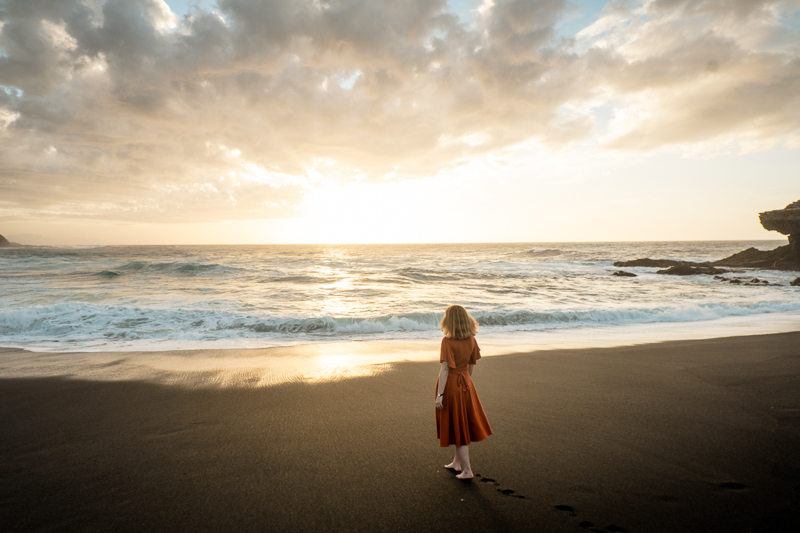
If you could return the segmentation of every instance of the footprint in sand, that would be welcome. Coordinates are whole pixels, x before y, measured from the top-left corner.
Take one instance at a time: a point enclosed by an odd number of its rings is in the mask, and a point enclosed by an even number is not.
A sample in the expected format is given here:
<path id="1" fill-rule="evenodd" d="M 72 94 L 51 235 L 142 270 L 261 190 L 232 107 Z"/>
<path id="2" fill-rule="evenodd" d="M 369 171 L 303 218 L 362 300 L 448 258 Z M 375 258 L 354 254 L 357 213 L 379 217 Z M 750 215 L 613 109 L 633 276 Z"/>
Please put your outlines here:
<path id="1" fill-rule="evenodd" d="M 737 482 L 726 482 L 719 485 L 719 488 L 726 490 L 743 490 L 749 487 L 745 485 Z"/>
<path id="2" fill-rule="evenodd" d="M 556 509 L 563 512 L 568 512 L 572 517 L 576 517 L 577 515 L 572 507 L 567 505 L 556 505 L 555 508 Z"/>
<path id="3" fill-rule="evenodd" d="M 504 495 L 522 499 L 526 497 L 515 493 L 516 491 L 509 489 L 502 489 L 498 488 L 497 491 Z M 479 480 L 481 482 L 491 483 L 495 486 L 499 487 L 501 485 L 497 481 L 491 478 L 482 477 L 480 474 L 476 474 L 476 476 Z"/>
<path id="4" fill-rule="evenodd" d="M 501 492 L 501 494 L 518 498 L 524 499 L 524 496 L 516 494 L 514 490 L 508 489 L 501 489 L 497 488 L 498 492 Z"/>
<path id="5" fill-rule="evenodd" d="M 584 520 L 577 525 L 582 528 L 595 533 L 626 533 L 625 529 L 614 524 L 610 524 L 604 528 L 596 527 L 594 523 Z M 571 517 L 577 517 L 577 513 L 575 512 L 574 508 L 568 505 L 557 505 L 553 507 L 560 511 L 569 513 Z"/>
<path id="6" fill-rule="evenodd" d="M 594 533 L 606 533 L 606 529 L 596 528 L 595 529 L 594 524 L 588 521 L 584 521 L 578 524 L 580 528 L 586 529 Z"/>
<path id="7" fill-rule="evenodd" d="M 495 479 L 482 477 L 481 478 L 480 474 L 477 474 L 476 477 L 479 477 L 481 482 L 493 483 L 495 486 L 499 486 L 500 484 L 494 480 Z"/>

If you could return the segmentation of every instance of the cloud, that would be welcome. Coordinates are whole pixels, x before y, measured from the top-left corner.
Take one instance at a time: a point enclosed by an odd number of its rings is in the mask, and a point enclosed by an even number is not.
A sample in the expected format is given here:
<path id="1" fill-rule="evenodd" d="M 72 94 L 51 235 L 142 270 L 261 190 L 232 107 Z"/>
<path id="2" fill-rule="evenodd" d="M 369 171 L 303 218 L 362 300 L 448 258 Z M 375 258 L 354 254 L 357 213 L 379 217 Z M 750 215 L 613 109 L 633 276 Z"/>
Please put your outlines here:
<path id="1" fill-rule="evenodd" d="M 6 0 L 0 8 L 0 206 L 41 215 L 126 220 L 189 221 L 292 216 L 319 180 L 383 180 L 432 175 L 485 154 L 535 141 L 553 148 L 598 137 L 592 108 L 613 103 L 614 112 L 602 145 L 615 150 L 648 150 L 671 145 L 683 146 L 720 139 L 762 147 L 799 137 L 800 56 L 797 32 L 784 20 L 799 11 L 798 2 L 688 1 L 610 2 L 595 23 L 576 36 L 559 36 L 555 27 L 570 8 L 565 0 L 499 0 L 484 2 L 473 22 L 460 21 L 443 0 L 218 0 L 216 11 L 198 8 L 179 21 L 162 0 Z"/>
<path id="2" fill-rule="evenodd" d="M 799 2 L 731 1 L 699 1 L 657 0 L 621 13 L 618 9 L 607 15 L 614 23 L 606 23 L 602 18 L 594 25 L 603 29 L 602 35 L 592 37 L 605 45 L 587 50 L 585 56 L 592 64 L 593 83 L 606 88 L 618 107 L 617 120 L 611 123 L 612 134 L 605 142 L 606 148 L 648 150 L 664 146 L 721 141 L 747 149 L 757 144 L 762 150 L 784 142 L 797 146 L 800 136 L 800 35 L 783 24 L 783 16 L 800 11 Z"/>

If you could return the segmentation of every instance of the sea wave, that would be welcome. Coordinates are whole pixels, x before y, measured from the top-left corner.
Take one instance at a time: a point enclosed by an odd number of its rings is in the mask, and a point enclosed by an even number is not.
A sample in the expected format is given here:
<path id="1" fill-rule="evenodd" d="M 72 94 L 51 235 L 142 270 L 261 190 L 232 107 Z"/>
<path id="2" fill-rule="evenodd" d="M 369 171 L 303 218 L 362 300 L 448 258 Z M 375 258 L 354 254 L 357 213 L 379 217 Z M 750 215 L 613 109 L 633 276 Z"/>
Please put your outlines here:
<path id="1" fill-rule="evenodd" d="M 26 346 L 38 348 L 60 340 L 59 349 L 89 347 L 102 340 L 107 350 L 130 349 L 130 342 L 137 340 L 174 340 L 213 341 L 241 337 L 282 342 L 319 338 L 338 340 L 374 339 L 438 335 L 439 324 L 442 314 L 437 312 L 424 312 L 366 317 L 285 317 L 216 310 L 185 309 L 153 309 L 134 307 L 120 307 L 83 303 L 63 303 L 49 306 L 32 306 L 26 309 L 0 310 L 0 346 Z M 538 331 L 550 329 L 669 322 L 693 322 L 735 316 L 800 311 L 800 302 L 762 302 L 735 304 L 699 304 L 644 308 L 550 310 L 546 311 L 518 310 L 479 311 L 474 314 L 483 332 Z"/>
<path id="2" fill-rule="evenodd" d="M 437 281 L 449 281 L 459 279 L 459 276 L 439 270 L 436 271 L 427 269 L 413 268 L 410 267 L 397 270 L 396 273 L 399 277 L 407 278 L 416 281 L 422 281 L 426 282 Z"/>
<path id="3" fill-rule="evenodd" d="M 215 274 L 236 272 L 240 270 L 239 268 L 215 263 L 191 262 L 157 262 L 131 261 L 118 268 L 122 271 L 139 272 L 146 272 L 162 274 L 172 274 L 180 276 L 197 276 Z"/>
<path id="4" fill-rule="evenodd" d="M 274 275 L 257 280 L 260 283 L 279 283 L 305 285 L 308 284 L 322 284 L 337 282 L 339 279 L 331 276 L 324 276 L 316 275 L 312 276 L 308 275 Z"/>
<path id="5" fill-rule="evenodd" d="M 557 249 L 532 249 L 524 252 L 524 254 L 531 257 L 542 258 L 554 257 L 558 256 L 563 255 L 564 251 Z"/>
<path id="6" fill-rule="evenodd" d="M 644 257 L 717 257 L 760 243 L 530 243 L 466 245 L 237 247 L 111 247 L 99 249 L 17 249 L 0 253 L 0 346 L 21 346 L 33 348 L 126 350 L 144 346 L 196 346 L 211 342 L 220 347 L 232 345 L 270 345 L 333 340 L 435 338 L 442 310 L 450 303 L 462 303 L 477 317 L 483 333 L 507 333 L 662 322 L 693 322 L 736 316 L 800 311 L 797 289 L 788 285 L 797 274 L 771 271 L 736 274 L 744 282 L 754 275 L 770 283 L 732 285 L 706 276 L 660 276 L 651 269 L 637 269 L 638 278 L 613 278 L 612 259 Z"/>
<path id="7" fill-rule="evenodd" d="M 83 250 L 87 250 L 105 248 L 109 245 L 40 245 L 35 248 L 52 249 L 56 250 L 60 249 Z"/>

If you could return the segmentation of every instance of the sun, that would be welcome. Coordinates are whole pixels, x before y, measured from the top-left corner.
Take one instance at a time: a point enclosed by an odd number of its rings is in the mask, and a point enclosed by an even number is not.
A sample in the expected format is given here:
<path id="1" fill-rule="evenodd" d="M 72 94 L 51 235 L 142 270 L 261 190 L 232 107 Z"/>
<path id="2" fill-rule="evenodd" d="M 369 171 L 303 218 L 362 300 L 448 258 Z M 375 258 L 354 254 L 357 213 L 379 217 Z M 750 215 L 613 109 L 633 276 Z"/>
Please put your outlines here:
<path id="1" fill-rule="evenodd" d="M 303 206 L 305 227 L 309 240 L 322 244 L 345 243 L 349 244 L 435 242 L 434 234 L 431 229 L 437 222 L 436 210 L 432 209 L 435 199 L 424 192 L 422 182 L 414 182 L 337 184 L 329 183 L 316 189 L 306 197 Z"/>

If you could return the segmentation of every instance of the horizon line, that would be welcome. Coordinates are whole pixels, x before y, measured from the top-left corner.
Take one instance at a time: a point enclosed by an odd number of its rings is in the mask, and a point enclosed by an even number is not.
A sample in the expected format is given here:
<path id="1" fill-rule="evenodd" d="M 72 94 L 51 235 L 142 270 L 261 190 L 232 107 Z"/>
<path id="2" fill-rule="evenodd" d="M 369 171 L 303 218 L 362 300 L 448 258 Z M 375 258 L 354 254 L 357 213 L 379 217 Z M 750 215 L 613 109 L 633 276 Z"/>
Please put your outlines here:
<path id="1" fill-rule="evenodd" d="M 480 242 L 470 241 L 428 242 L 371 242 L 367 243 L 355 242 L 323 243 L 162 243 L 158 244 L 138 243 L 134 244 L 104 243 L 82 244 L 43 244 L 39 245 L 19 243 L 21 246 L 2 247 L 5 248 L 33 247 L 38 248 L 79 247 L 130 246 L 389 246 L 449 245 L 470 244 L 474 245 L 513 244 L 596 244 L 647 243 L 691 242 L 696 243 L 709 242 L 777 242 L 785 240 L 778 238 L 771 239 L 693 239 L 671 240 L 608 240 L 586 241 L 487 241 Z"/>

